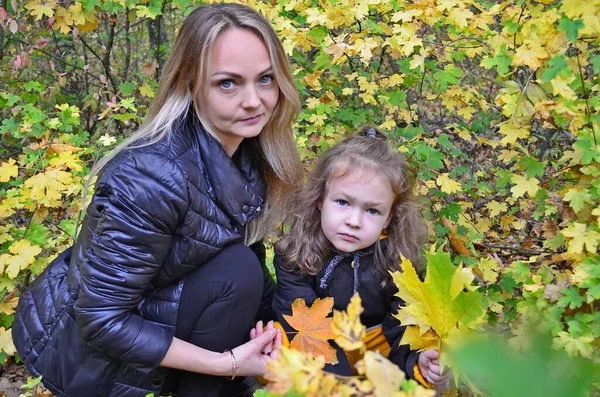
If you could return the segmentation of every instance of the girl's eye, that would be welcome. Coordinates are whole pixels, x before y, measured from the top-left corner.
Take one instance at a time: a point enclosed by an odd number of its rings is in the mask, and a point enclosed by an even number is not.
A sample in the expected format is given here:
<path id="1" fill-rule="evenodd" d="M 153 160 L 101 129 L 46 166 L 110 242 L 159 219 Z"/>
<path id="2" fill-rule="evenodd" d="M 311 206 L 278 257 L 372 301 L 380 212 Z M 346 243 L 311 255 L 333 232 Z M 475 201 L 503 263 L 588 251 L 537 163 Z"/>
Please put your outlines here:
<path id="1" fill-rule="evenodd" d="M 265 75 L 260 78 L 260 83 L 263 84 L 269 84 L 274 80 L 273 76 L 269 75 Z"/>
<path id="2" fill-rule="evenodd" d="M 368 209 L 367 212 L 372 215 L 379 215 L 379 211 L 375 209 Z"/>
<path id="3" fill-rule="evenodd" d="M 219 83 L 219 87 L 226 89 L 231 89 L 233 86 L 234 85 L 232 80 L 224 80 L 220 82 Z"/>
<path id="4" fill-rule="evenodd" d="M 336 203 L 341 206 L 345 206 L 349 204 L 348 203 L 347 201 L 342 199 L 338 199 L 337 201 L 336 199 Z"/>

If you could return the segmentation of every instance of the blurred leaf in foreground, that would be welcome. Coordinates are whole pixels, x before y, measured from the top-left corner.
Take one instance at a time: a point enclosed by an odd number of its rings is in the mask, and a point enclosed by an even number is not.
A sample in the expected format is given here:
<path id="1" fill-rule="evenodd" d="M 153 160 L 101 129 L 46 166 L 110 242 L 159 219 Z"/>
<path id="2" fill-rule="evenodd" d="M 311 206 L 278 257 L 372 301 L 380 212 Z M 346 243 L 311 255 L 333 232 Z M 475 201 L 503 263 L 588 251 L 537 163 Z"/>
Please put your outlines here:
<path id="1" fill-rule="evenodd" d="M 486 396 L 495 397 L 561 397 L 568 396 L 572 397 L 587 396 L 591 386 L 600 371 L 591 361 L 578 357 L 570 358 L 565 351 L 556 351 L 551 348 L 551 338 L 538 335 L 530 350 L 517 354 L 510 349 L 508 342 L 498 337 L 494 338 L 478 339 L 467 341 L 457 348 L 453 355 L 456 365 Z"/>

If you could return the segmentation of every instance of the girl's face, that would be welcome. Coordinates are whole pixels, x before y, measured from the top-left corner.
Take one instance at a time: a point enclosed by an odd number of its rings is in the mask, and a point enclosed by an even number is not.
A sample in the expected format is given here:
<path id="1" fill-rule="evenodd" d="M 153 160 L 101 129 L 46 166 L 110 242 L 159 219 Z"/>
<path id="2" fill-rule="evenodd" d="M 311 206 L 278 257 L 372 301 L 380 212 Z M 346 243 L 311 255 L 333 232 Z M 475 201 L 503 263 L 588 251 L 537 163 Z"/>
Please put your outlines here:
<path id="1" fill-rule="evenodd" d="M 391 219 L 391 211 L 394 199 L 394 194 L 387 180 L 370 171 L 352 171 L 341 177 L 335 175 L 331 177 L 326 195 L 320 206 L 321 214 L 321 227 L 327 239 L 339 250 L 345 252 L 351 252 L 369 247 L 379 239 L 382 231 L 389 223 Z"/>
<path id="2" fill-rule="evenodd" d="M 279 96 L 279 88 L 275 80 L 268 50 L 261 38 L 249 29 L 232 29 L 221 33 L 215 41 L 211 55 L 209 85 L 206 97 L 196 99 L 201 113 L 212 125 L 215 132 L 227 153 L 232 156 L 243 139 L 259 135 L 264 127 L 271 118 Z"/>

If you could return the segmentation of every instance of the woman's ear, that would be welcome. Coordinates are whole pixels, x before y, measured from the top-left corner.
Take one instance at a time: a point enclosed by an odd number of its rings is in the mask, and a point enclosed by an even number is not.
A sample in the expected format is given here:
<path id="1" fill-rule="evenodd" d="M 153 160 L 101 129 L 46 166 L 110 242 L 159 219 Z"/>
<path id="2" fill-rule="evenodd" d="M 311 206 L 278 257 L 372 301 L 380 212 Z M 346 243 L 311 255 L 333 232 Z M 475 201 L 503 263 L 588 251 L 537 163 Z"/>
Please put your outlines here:
<path id="1" fill-rule="evenodd" d="M 317 207 L 320 212 L 322 208 L 322 201 L 320 201 L 317 203 Z"/>

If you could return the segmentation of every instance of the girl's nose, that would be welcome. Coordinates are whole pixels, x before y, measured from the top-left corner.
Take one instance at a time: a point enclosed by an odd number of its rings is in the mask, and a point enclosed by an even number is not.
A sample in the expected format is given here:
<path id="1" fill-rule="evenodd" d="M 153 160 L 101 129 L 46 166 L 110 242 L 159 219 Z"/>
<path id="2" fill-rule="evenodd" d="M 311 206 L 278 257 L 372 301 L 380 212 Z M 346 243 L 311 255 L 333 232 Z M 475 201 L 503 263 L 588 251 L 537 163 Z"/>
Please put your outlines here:
<path id="1" fill-rule="evenodd" d="M 361 211 L 357 209 L 355 210 L 350 210 L 346 219 L 346 224 L 351 227 L 355 228 L 359 228 L 361 225 Z"/>

